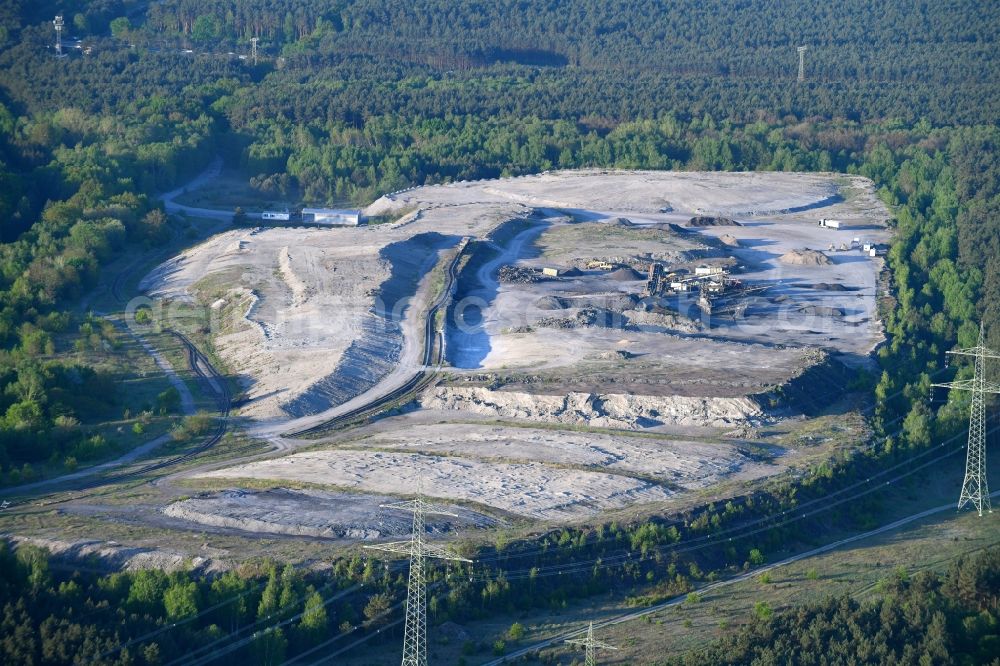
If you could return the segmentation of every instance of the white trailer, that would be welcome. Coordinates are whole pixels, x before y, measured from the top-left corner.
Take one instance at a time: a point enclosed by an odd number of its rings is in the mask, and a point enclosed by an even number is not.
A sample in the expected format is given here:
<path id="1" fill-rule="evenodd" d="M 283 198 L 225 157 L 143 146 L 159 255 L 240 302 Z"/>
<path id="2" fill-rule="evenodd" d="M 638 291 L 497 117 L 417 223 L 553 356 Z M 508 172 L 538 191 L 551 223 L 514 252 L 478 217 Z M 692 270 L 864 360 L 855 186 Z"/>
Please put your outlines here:
<path id="1" fill-rule="evenodd" d="M 349 210 L 314 208 L 302 208 L 302 221 L 306 223 L 335 226 L 360 226 L 362 219 L 362 215 L 360 210 Z"/>
<path id="2" fill-rule="evenodd" d="M 840 229 L 842 225 L 842 221 L 831 219 L 823 218 L 819 220 L 819 226 L 822 227 L 834 229 Z"/>

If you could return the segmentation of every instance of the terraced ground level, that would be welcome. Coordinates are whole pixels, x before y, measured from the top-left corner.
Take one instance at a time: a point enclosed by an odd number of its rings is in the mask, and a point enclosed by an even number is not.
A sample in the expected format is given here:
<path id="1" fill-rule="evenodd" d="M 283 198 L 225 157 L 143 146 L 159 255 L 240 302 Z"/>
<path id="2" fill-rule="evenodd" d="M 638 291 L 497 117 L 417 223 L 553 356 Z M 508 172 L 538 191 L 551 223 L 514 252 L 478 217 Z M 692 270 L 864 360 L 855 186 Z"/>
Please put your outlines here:
<path id="1" fill-rule="evenodd" d="M 882 339 L 876 306 L 882 261 L 860 247 L 887 241 L 886 211 L 865 179 L 823 174 L 596 172 L 585 171 L 417 188 L 381 198 L 366 212 L 398 221 L 366 229 L 272 229 L 248 231 L 245 246 L 213 240 L 170 262 L 146 281 L 153 294 L 227 304 L 252 293 L 253 306 L 226 310 L 216 342 L 223 356 L 237 357 L 249 399 L 242 407 L 248 433 L 279 445 L 280 456 L 196 472 L 187 484 L 213 489 L 310 488 L 357 497 L 411 495 L 419 478 L 427 495 L 483 516 L 470 525 L 523 525 L 582 520 L 632 510 L 667 510 L 715 493 L 730 493 L 863 440 L 865 432 L 843 398 L 844 388 Z M 441 266 L 464 238 L 457 283 L 441 326 L 447 363 L 402 414 L 320 440 L 292 440 L 281 433 L 320 422 L 388 391 L 419 370 L 426 305 L 440 287 Z M 654 262 L 685 275 L 704 265 L 722 267 L 746 288 L 704 312 L 693 293 L 650 299 L 643 276 Z M 330 538 L 377 538 L 383 531 L 349 527 L 381 520 L 374 503 L 358 500 L 354 514 L 330 510 Z M 193 510 L 182 512 L 193 529 L 213 528 Z M 222 512 L 244 510 L 236 503 L 204 496 Z M 841 219 L 841 229 L 820 227 L 818 218 Z M 285 512 L 291 533 L 299 529 L 294 512 Z"/>

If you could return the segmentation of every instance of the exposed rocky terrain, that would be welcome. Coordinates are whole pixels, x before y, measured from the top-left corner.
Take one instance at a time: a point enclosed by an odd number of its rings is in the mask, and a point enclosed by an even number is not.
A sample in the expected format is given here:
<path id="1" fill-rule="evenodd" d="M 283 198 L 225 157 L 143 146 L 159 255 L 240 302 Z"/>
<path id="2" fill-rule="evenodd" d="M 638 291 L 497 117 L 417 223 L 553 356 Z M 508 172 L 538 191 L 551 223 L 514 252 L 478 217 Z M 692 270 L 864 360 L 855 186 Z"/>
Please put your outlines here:
<path id="1" fill-rule="evenodd" d="M 235 489 L 201 495 L 167 507 L 164 518 L 212 529 L 343 539 L 370 539 L 406 528 L 375 509 L 375 498 L 412 494 L 417 478 L 431 497 L 473 508 L 448 529 L 488 524 L 488 519 L 573 520 L 642 503 L 672 503 L 692 489 L 779 473 L 795 452 L 758 438 L 777 421 L 840 396 L 849 365 L 864 365 L 882 336 L 875 303 L 881 260 L 863 255 L 852 241 L 884 242 L 886 210 L 864 178 L 816 174 L 653 173 L 582 171 L 414 188 L 378 199 L 365 212 L 397 221 L 361 229 L 276 229 L 228 232 L 163 265 L 145 281 L 152 296 L 212 304 L 218 322 L 213 335 L 218 352 L 246 382 L 251 399 L 243 414 L 264 421 L 252 427 L 289 454 L 200 473 L 197 478 L 227 479 Z M 327 447 L 295 453 L 305 442 L 282 438 L 290 416 L 298 428 L 353 408 L 403 385 L 421 366 L 426 307 L 442 287 L 444 259 L 464 247 L 442 321 L 445 365 L 429 388 L 397 416 L 336 436 Z M 651 291 L 647 279 L 655 263 L 669 284 L 720 269 L 730 282 L 708 309 L 696 290 Z M 241 477 L 270 485 L 306 483 L 319 490 L 239 491 Z M 840 230 L 817 226 L 818 215 L 843 220 Z M 829 245 L 848 250 L 820 252 Z"/>
<path id="2" fill-rule="evenodd" d="M 823 253 L 815 250 L 807 249 L 800 250 L 796 249 L 786 253 L 779 258 L 782 263 L 797 266 L 822 266 L 831 265 L 833 262 Z"/>
<path id="3" fill-rule="evenodd" d="M 159 548 L 123 545 L 116 542 L 98 539 L 74 541 L 29 537 L 7 536 L 14 544 L 27 543 L 45 548 L 55 559 L 78 565 L 91 566 L 96 562 L 112 570 L 134 570 L 153 569 L 165 571 L 200 571 L 208 573 L 224 570 L 228 565 L 224 562 L 215 560 L 210 557 L 198 556 L 192 557 L 185 552 Z"/>
<path id="4" fill-rule="evenodd" d="M 620 394 L 570 393 L 566 395 L 543 395 L 510 391 L 493 391 L 483 388 L 440 387 L 429 391 L 421 398 L 420 404 L 424 409 L 465 411 L 480 415 L 508 419 L 518 419 L 631 430 L 667 425 L 724 427 L 747 423 L 758 424 L 768 419 L 756 401 L 746 397 L 723 398 L 715 397 L 654 396 Z"/>
<path id="5" fill-rule="evenodd" d="M 203 474 L 205 478 L 242 478 L 294 480 L 345 488 L 360 492 L 410 494 L 415 490 L 414 479 L 422 479 L 427 496 L 443 501 L 461 501 L 500 511 L 504 514 L 544 520 L 577 518 L 639 502 L 664 501 L 674 493 L 660 484 L 627 476 L 597 472 L 587 472 L 528 463 L 503 463 L 407 453 L 389 453 L 338 449 L 299 453 L 280 459 L 263 461 Z"/>
<path id="6" fill-rule="evenodd" d="M 225 528 L 242 532 L 303 536 L 330 539 L 369 540 L 391 537 L 404 537 L 410 533 L 412 521 L 408 513 L 383 508 L 379 505 L 395 501 L 391 496 L 361 495 L 310 490 L 278 489 L 265 491 L 233 490 L 206 493 L 168 505 L 163 511 L 167 516 L 209 527 Z M 473 511 L 449 505 L 447 511 L 458 514 L 459 518 L 428 516 L 426 526 L 430 533 L 442 533 L 458 528 L 494 526 L 496 521 Z"/>

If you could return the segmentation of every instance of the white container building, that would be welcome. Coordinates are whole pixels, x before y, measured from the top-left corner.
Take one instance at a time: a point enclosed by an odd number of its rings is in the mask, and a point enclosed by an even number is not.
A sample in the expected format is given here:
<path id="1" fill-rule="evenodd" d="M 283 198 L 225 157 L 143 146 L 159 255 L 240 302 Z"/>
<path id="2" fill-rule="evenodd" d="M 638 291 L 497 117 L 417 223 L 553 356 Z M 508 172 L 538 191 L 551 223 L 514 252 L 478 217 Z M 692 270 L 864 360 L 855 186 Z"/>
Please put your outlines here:
<path id="1" fill-rule="evenodd" d="M 360 226 L 362 219 L 361 210 L 326 209 L 324 208 L 302 208 L 302 221 L 305 223 L 334 226 Z"/>

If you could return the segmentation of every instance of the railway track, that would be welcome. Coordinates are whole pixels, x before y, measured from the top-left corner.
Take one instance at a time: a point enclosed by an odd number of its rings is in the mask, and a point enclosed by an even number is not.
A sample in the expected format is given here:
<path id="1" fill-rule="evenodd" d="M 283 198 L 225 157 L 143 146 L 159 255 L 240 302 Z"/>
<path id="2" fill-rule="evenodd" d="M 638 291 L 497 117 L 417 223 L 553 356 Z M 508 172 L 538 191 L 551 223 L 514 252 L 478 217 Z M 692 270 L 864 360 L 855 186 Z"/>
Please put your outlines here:
<path id="1" fill-rule="evenodd" d="M 169 330 L 185 348 L 189 366 L 198 378 L 216 398 L 220 416 L 216 421 L 213 429 L 198 446 L 182 454 L 133 469 L 104 476 L 99 473 L 62 482 L 63 489 L 57 492 L 80 492 L 111 483 L 132 479 L 188 460 L 213 447 L 221 440 L 227 431 L 232 400 L 227 383 L 207 359 L 187 337 L 177 331 Z M 142 264 L 144 258 L 140 257 L 127 264 L 113 276 L 104 288 L 118 304 L 125 305 L 127 301 L 126 287 L 129 280 Z M 51 497 L 57 493 L 16 497 L 6 501 L 5 509 L 37 502 L 40 498 Z M 166 248 L 145 257 L 148 259 L 169 255 L 171 248 Z M 42 503 L 54 504 L 80 498 L 79 496 Z M 171 227 L 171 234 L 175 239 L 178 231 Z M 241 447 L 240 451 L 251 447 Z"/>
<path id="2" fill-rule="evenodd" d="M 438 313 L 446 306 L 454 290 L 455 283 L 457 279 L 457 267 L 465 251 L 468 239 L 464 238 L 461 242 L 457 252 L 448 265 L 445 276 L 445 284 L 441 293 L 428 310 L 425 323 L 425 336 L 423 360 L 423 366 L 435 365 L 435 369 L 439 369 L 443 362 L 444 346 L 443 327 L 440 331 L 435 325 Z M 433 357 L 435 348 L 437 351 L 436 362 Z"/>
<path id="3" fill-rule="evenodd" d="M 68 482 L 66 488 L 58 492 L 79 492 L 106 485 L 135 479 L 156 471 L 167 468 L 191 459 L 215 446 L 224 436 L 228 429 L 231 398 L 224 378 L 218 373 L 209 361 L 186 336 L 176 331 L 168 331 L 175 336 L 185 348 L 190 366 L 197 376 L 216 397 L 220 415 L 213 428 L 199 445 L 175 456 L 154 462 L 129 470 L 104 476 L 99 475 Z M 8 507 L 12 508 L 37 502 L 44 506 L 76 500 L 81 497 L 77 495 L 55 500 L 38 502 L 38 497 L 27 496 L 14 499 L 8 503 Z M 50 497 L 57 493 L 49 493 Z"/>
<path id="4" fill-rule="evenodd" d="M 208 359 L 184 334 L 172 329 L 167 331 L 177 338 L 186 349 L 189 365 L 199 378 L 216 397 L 220 413 L 227 418 L 231 407 L 232 398 L 225 381 Z"/>
<path id="5" fill-rule="evenodd" d="M 126 480 L 144 475 L 191 459 L 215 446 L 224 436 L 228 429 L 231 404 L 231 397 L 224 378 L 218 373 L 204 354 L 183 334 L 174 330 L 168 331 L 179 340 L 186 350 L 190 367 L 211 393 L 215 394 L 220 414 L 212 431 L 201 444 L 179 455 L 110 477 L 98 480 L 102 485 L 111 482 Z"/>
<path id="6" fill-rule="evenodd" d="M 422 359 L 423 368 L 400 386 L 366 404 L 310 427 L 285 433 L 284 437 L 297 438 L 326 433 L 369 418 L 378 414 L 399 403 L 408 397 L 418 393 L 433 383 L 444 359 L 444 331 L 436 326 L 438 313 L 446 306 L 453 292 L 457 277 L 457 268 L 469 239 L 463 239 L 458 250 L 447 266 L 444 287 L 426 313 L 424 327 L 424 341 Z"/>

